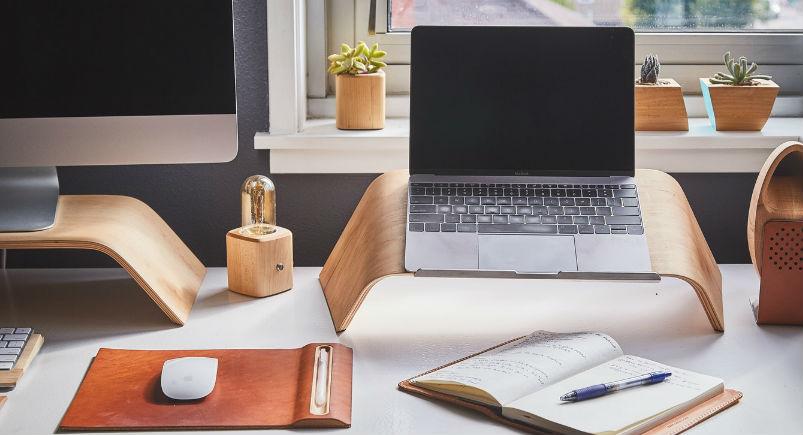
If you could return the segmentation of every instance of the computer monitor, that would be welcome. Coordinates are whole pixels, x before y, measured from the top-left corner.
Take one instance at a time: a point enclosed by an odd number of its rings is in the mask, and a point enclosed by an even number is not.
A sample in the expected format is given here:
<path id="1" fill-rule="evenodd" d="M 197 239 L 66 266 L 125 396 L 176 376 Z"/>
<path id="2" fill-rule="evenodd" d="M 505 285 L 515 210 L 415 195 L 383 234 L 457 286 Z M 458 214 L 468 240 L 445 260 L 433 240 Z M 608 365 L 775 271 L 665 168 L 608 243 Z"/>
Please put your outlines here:
<path id="1" fill-rule="evenodd" d="M 53 166 L 224 162 L 232 160 L 237 154 L 237 139 L 232 0 L 8 0 L 0 3 L 0 165 L 0 210 L 0 231 L 37 230 L 43 225 L 32 217 L 34 202 L 53 201 Z"/>

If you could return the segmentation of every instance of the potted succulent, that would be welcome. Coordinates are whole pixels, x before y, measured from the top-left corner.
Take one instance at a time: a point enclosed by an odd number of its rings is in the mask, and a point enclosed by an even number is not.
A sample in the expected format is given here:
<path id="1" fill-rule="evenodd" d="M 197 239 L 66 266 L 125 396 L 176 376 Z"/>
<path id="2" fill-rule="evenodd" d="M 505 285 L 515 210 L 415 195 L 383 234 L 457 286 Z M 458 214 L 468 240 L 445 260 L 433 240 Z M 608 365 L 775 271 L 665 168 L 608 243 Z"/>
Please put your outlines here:
<path id="1" fill-rule="evenodd" d="M 641 67 L 640 76 L 635 85 L 635 129 L 639 131 L 688 131 L 688 119 L 681 87 L 674 79 L 659 79 L 660 63 L 656 55 L 650 54 L 645 58 Z"/>
<path id="2" fill-rule="evenodd" d="M 336 99 L 336 125 L 338 129 L 384 129 L 385 111 L 385 75 L 382 70 L 386 65 L 381 59 L 387 54 L 376 44 L 369 48 L 364 42 L 360 41 L 357 46 L 352 48 L 347 44 L 342 44 L 340 53 L 333 54 L 328 57 L 330 64 L 328 72 L 335 75 Z"/>
<path id="3" fill-rule="evenodd" d="M 712 124 L 718 131 L 758 131 L 762 129 L 770 115 L 774 102 L 779 91 L 779 86 L 771 80 L 771 76 L 756 74 L 758 67 L 754 62 L 749 64 L 745 57 L 734 59 L 728 51 L 724 56 L 724 60 L 728 73 L 716 73 L 712 78 L 700 78 L 701 89 L 705 100 L 707 113 Z"/>

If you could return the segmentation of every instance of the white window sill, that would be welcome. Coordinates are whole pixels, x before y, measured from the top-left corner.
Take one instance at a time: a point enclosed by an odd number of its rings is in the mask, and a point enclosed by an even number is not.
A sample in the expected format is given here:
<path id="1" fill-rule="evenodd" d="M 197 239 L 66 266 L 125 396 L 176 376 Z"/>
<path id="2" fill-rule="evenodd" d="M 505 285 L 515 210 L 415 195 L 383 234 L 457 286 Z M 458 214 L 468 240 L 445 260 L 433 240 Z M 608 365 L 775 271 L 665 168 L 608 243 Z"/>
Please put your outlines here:
<path id="1" fill-rule="evenodd" d="M 307 121 L 301 133 L 283 135 L 255 134 L 255 149 L 270 149 L 270 173 L 379 173 L 408 167 L 408 139 L 409 123 L 407 118 L 388 118 L 384 130 L 364 131 L 345 131 L 336 129 L 334 119 L 313 119 Z M 636 132 L 636 167 L 657 169 L 668 172 L 758 172 L 772 149 L 787 141 L 799 141 L 803 135 L 803 118 L 771 118 L 761 132 L 717 132 L 711 126 L 707 118 L 690 118 L 688 132 Z M 595 140 L 591 134 L 588 140 Z"/>

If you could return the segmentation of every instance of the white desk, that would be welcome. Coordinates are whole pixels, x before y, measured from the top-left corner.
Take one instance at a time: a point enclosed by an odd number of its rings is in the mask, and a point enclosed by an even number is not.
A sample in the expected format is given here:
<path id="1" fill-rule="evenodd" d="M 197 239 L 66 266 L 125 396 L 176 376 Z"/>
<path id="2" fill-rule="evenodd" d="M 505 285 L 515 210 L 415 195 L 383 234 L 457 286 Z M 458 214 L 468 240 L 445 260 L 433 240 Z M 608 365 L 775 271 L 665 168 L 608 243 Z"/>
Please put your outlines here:
<path id="1" fill-rule="evenodd" d="M 0 413 L 0 434 L 53 434 L 98 347 L 165 349 L 298 347 L 312 341 L 339 341 L 355 349 L 352 429 L 326 433 L 384 434 L 389 433 L 513 433 L 508 429 L 471 413 L 408 395 L 395 389 L 399 381 L 440 364 L 537 329 L 560 331 L 597 330 L 609 333 L 630 353 L 724 378 L 728 387 L 744 391 L 742 403 L 694 429 L 693 433 L 730 434 L 803 434 L 803 327 L 756 327 L 748 303 L 748 296 L 757 290 L 758 280 L 750 265 L 723 265 L 726 333 L 713 332 L 693 292 L 678 280 L 668 279 L 659 284 L 631 283 L 581 283 L 565 281 L 451 279 L 393 277 L 381 282 L 370 294 L 346 333 L 336 336 L 317 280 L 318 268 L 296 268 L 294 290 L 265 299 L 253 299 L 226 291 L 225 269 L 210 269 L 186 326 L 175 327 L 121 270 L 14 270 L 0 273 L 0 324 L 34 327 L 45 336 L 45 346 Z"/>

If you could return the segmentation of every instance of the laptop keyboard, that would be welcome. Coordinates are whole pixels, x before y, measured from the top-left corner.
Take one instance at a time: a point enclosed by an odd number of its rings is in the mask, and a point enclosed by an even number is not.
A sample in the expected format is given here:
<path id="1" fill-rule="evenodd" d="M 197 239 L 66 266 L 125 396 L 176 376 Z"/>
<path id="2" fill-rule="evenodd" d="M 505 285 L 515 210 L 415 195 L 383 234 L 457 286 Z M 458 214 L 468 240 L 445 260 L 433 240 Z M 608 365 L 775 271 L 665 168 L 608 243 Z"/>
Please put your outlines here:
<path id="1" fill-rule="evenodd" d="M 22 328 L 0 327 L 0 371 L 7 370 L 11 370 L 23 351 L 26 343 L 33 332 L 31 328 Z"/>
<path id="2" fill-rule="evenodd" d="M 409 230 L 413 232 L 521 233 L 546 234 L 623 234 L 640 235 L 644 233 L 636 187 L 632 184 L 611 185 L 565 184 L 452 183 L 411 183 L 409 189 Z"/>

